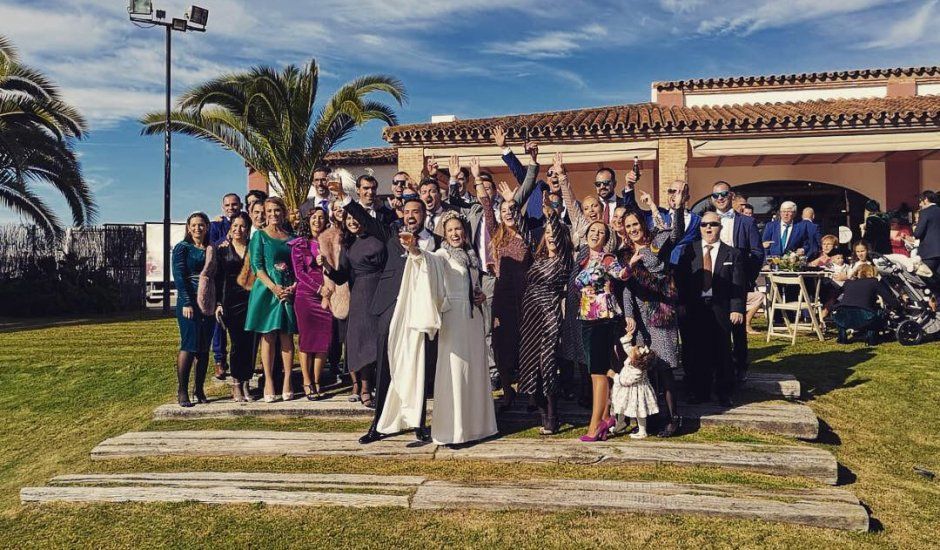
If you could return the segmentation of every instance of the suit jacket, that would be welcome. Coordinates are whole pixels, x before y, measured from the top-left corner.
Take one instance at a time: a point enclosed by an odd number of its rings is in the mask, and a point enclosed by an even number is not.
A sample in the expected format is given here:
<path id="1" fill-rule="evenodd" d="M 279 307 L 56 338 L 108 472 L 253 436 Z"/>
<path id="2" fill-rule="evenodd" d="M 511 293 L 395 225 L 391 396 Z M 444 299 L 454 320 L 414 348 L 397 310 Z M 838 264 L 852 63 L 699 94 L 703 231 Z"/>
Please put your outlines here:
<path id="1" fill-rule="evenodd" d="M 220 220 L 210 222 L 209 229 L 209 245 L 216 246 L 226 239 L 231 225 L 231 220 L 223 216 Z"/>
<path id="2" fill-rule="evenodd" d="M 782 256 L 786 253 L 802 248 L 808 258 L 813 257 L 817 250 L 813 237 L 815 228 L 811 222 L 801 220 L 791 223 L 790 232 L 785 247 L 781 241 L 781 220 L 774 220 L 767 223 L 764 229 L 762 240 L 773 242 L 767 250 L 767 255 L 774 256 Z"/>
<path id="3" fill-rule="evenodd" d="M 380 315 L 395 305 L 401 285 L 405 264 L 405 249 L 401 246 L 397 232 L 392 230 L 392 226 L 370 216 L 368 212 L 357 202 L 353 201 L 345 207 L 346 212 L 359 222 L 369 234 L 377 237 L 385 242 L 387 253 L 387 260 L 374 295 L 370 310 L 373 315 Z M 441 238 L 432 234 L 432 244 L 429 251 L 436 250 L 441 244 Z"/>
<path id="4" fill-rule="evenodd" d="M 701 239 L 700 228 L 701 216 L 691 211 L 689 224 L 685 229 L 684 235 L 675 246 L 670 256 L 670 264 L 674 266 L 678 264 L 685 248 L 689 245 L 695 243 Z"/>
<path id="5" fill-rule="evenodd" d="M 940 258 L 940 206 L 934 205 L 920 210 L 918 222 L 914 229 L 913 236 L 920 241 L 917 251 L 920 258 L 931 259 Z"/>
<path id="6" fill-rule="evenodd" d="M 745 257 L 745 273 L 750 285 L 753 285 L 760 273 L 765 257 L 760 234 L 753 218 L 735 213 L 733 229 L 733 246 Z"/>
<path id="7" fill-rule="evenodd" d="M 741 252 L 736 248 L 730 247 L 718 241 L 718 250 L 712 276 L 712 294 L 713 306 L 728 314 L 735 312 L 744 314 L 747 289 L 750 284 L 746 276 L 746 262 Z M 689 306 L 701 298 L 704 282 L 704 251 L 700 241 L 685 247 L 676 270 L 677 289 L 679 294 L 680 303 Z M 722 321 L 727 320 L 728 315 L 722 315 Z"/>
<path id="8" fill-rule="evenodd" d="M 474 247 L 478 247 L 478 238 L 482 233 L 479 229 L 484 219 L 484 206 L 479 202 L 469 202 L 458 196 L 450 196 L 449 201 L 449 207 L 460 211 L 469 221 L 471 233 L 469 237 Z M 517 205 L 527 203 L 538 185 L 537 178 L 540 167 L 539 165 L 528 165 L 520 185 L 515 191 L 513 199 Z M 539 224 L 538 220 L 532 218 L 526 210 L 520 209 L 520 232 L 531 231 Z M 541 199 L 539 199 L 539 212 L 541 216 Z"/>
<path id="9" fill-rule="evenodd" d="M 534 182 L 534 186 L 524 204 L 517 201 L 520 207 L 528 217 L 531 225 L 530 229 L 535 229 L 542 226 L 544 222 L 544 216 L 542 212 L 542 194 L 548 192 L 549 186 L 545 181 L 539 179 Z M 525 185 L 525 181 L 527 176 L 527 168 L 522 164 L 511 150 L 506 154 L 502 155 L 502 159 L 507 166 L 514 177 L 521 186 Z"/>

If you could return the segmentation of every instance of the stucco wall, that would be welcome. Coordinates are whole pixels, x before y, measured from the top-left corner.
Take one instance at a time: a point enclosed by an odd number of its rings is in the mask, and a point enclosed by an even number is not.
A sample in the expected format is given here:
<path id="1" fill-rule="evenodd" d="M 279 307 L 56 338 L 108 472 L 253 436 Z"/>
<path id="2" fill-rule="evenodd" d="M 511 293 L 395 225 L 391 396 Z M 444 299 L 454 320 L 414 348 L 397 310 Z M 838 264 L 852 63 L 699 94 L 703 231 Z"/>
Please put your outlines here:
<path id="1" fill-rule="evenodd" d="M 691 200 L 693 204 L 709 194 L 715 181 L 724 180 L 735 186 L 765 181 L 786 180 L 812 181 L 831 184 L 851 189 L 885 204 L 885 169 L 883 163 L 841 163 L 837 164 L 775 165 L 751 167 L 724 167 L 712 168 L 690 167 L 689 174 Z M 940 176 L 940 165 L 934 173 Z"/>
<path id="2" fill-rule="evenodd" d="M 921 161 L 921 190 L 928 190 L 940 191 L 940 160 L 935 160 L 930 159 Z"/>

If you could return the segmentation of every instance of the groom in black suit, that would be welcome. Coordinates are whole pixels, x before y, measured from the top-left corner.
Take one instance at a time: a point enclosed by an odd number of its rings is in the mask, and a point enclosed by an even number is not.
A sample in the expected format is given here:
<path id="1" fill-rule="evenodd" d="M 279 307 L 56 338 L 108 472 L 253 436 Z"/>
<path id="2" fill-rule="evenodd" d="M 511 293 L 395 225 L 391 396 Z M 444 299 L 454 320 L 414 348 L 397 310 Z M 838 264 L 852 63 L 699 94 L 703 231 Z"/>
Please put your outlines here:
<path id="1" fill-rule="evenodd" d="M 731 396 L 734 387 L 735 375 L 732 360 L 732 327 L 744 322 L 745 299 L 748 282 L 746 275 L 746 260 L 738 249 L 725 244 L 720 240 L 721 222 L 718 213 L 708 212 L 703 215 L 700 226 L 702 240 L 686 247 L 679 261 L 676 276 L 680 302 L 688 326 L 692 328 L 690 341 L 684 344 L 691 346 L 690 353 L 682 355 L 690 359 L 684 366 L 687 392 L 690 404 L 710 401 L 713 383 L 720 404 L 727 407 L 732 405 Z"/>
<path id="2" fill-rule="evenodd" d="M 383 435 L 376 429 L 384 407 L 391 378 L 388 354 L 388 341 L 391 323 L 401 285 L 406 262 L 406 249 L 402 246 L 400 234 L 390 226 L 371 216 L 359 203 L 346 200 L 343 208 L 370 233 L 386 242 L 387 259 L 371 305 L 371 314 L 379 316 L 377 351 L 375 411 L 373 421 L 368 432 L 359 439 L 360 444 L 367 444 L 381 439 Z M 404 199 L 402 227 L 413 235 L 422 250 L 433 251 L 441 246 L 441 238 L 425 229 L 426 204 L 416 196 Z M 415 431 L 417 440 L 425 442 L 430 442 L 430 430 L 426 425 L 427 388 L 433 388 L 434 372 L 437 359 L 437 340 L 425 340 L 425 362 L 426 386 L 419 429 Z"/>

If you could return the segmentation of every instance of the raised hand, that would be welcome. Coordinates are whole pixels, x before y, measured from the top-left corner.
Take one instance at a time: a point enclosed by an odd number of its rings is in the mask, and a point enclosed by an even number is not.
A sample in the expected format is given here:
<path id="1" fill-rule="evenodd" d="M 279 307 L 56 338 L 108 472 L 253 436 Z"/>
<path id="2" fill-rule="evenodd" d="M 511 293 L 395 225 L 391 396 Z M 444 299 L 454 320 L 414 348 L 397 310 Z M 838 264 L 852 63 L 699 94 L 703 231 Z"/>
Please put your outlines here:
<path id="1" fill-rule="evenodd" d="M 512 188 L 511 185 L 504 181 L 500 181 L 497 185 L 497 190 L 500 196 L 506 201 L 513 201 L 515 194 L 515 189 Z"/>
<path id="2" fill-rule="evenodd" d="M 478 157 L 471 157 L 469 160 L 469 164 L 470 170 L 472 175 L 475 180 L 479 180 L 481 172 L 480 166 L 480 162 Z"/>
<path id="3" fill-rule="evenodd" d="M 556 213 L 555 212 L 550 203 L 549 197 L 548 193 L 542 192 L 542 212 L 544 217 L 548 218 Z"/>
<path id="4" fill-rule="evenodd" d="M 496 144 L 501 149 L 506 146 L 506 134 L 504 129 L 502 125 L 496 125 L 493 129 L 492 133 Z"/>
<path id="5" fill-rule="evenodd" d="M 412 179 L 410 175 L 406 175 L 406 189 L 410 190 L 410 194 L 418 195 L 418 190 L 414 180 Z"/>
<path id="6" fill-rule="evenodd" d="M 565 173 L 563 161 L 563 156 L 561 152 L 556 152 L 553 157 L 553 162 L 552 171 L 556 174 L 560 175 Z"/>
<path id="7" fill-rule="evenodd" d="M 632 189 L 636 184 L 638 179 L 634 171 L 630 170 L 627 174 L 626 179 L 626 183 L 627 189 Z"/>
<path id="8" fill-rule="evenodd" d="M 645 191 L 639 190 L 639 198 L 638 202 L 640 205 L 644 205 L 652 209 L 654 208 L 654 203 L 652 198 L 650 194 Z M 631 174 L 634 172 L 630 172 Z"/>
<path id="9" fill-rule="evenodd" d="M 450 179 L 455 179 L 460 170 L 459 158 L 456 154 L 449 157 L 448 165 L 448 169 L 450 174 Z"/>
<path id="10" fill-rule="evenodd" d="M 429 177 L 433 177 L 437 175 L 438 169 L 438 163 L 435 157 L 429 157 L 427 160 L 427 164 L 426 166 Z"/>
<path id="11" fill-rule="evenodd" d="M 530 142 L 526 144 L 526 151 L 530 156 L 532 164 L 537 164 L 538 150 L 538 142 Z"/>

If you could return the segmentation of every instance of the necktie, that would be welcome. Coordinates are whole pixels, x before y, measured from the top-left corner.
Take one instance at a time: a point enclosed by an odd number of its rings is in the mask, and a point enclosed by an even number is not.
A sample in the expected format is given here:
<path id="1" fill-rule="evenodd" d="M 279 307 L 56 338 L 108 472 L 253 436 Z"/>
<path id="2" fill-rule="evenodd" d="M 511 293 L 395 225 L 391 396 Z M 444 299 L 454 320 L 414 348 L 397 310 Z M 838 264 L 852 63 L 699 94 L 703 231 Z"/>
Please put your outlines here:
<path id="1" fill-rule="evenodd" d="M 786 248 L 790 229 L 790 225 L 785 224 L 784 227 L 781 240 L 781 252 L 783 252 Z"/>
<path id="2" fill-rule="evenodd" d="M 703 260 L 704 275 L 703 278 L 703 291 L 711 290 L 713 274 L 713 266 L 711 254 L 713 247 L 712 245 L 707 245 L 704 247 L 705 253 Z"/>

